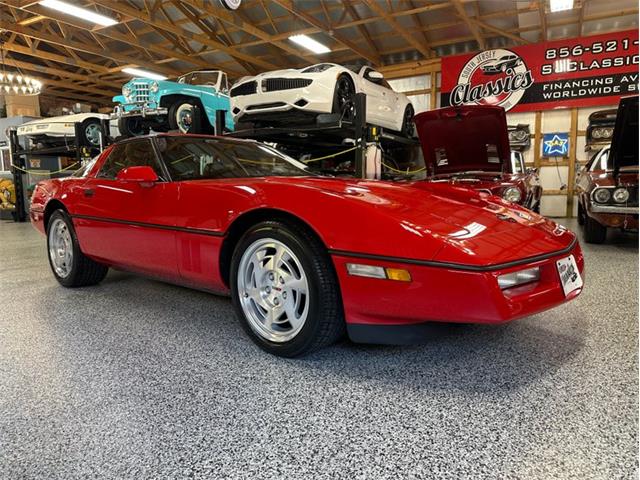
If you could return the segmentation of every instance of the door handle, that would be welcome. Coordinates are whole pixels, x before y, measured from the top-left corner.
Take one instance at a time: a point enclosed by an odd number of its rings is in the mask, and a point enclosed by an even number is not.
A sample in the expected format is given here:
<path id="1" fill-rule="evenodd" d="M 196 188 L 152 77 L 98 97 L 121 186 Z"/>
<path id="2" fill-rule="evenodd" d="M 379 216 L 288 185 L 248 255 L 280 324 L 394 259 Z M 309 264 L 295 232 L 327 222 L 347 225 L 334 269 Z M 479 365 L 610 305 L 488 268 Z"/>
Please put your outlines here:
<path id="1" fill-rule="evenodd" d="M 93 191 L 95 190 L 91 189 L 87 188 L 88 189 L 84 189 L 84 196 L 87 197 L 93 197 L 95 192 Z"/>

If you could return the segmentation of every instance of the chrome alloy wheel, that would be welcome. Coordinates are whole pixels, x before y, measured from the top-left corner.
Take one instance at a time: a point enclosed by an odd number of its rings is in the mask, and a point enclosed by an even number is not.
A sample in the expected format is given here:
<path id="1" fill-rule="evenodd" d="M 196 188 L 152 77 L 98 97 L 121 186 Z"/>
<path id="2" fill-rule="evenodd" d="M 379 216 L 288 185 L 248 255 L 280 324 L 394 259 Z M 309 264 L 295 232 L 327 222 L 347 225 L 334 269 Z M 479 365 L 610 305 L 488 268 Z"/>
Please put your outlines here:
<path id="1" fill-rule="evenodd" d="M 252 330 L 263 338 L 273 342 L 281 343 L 293 339 L 304 326 L 309 312 L 309 283 L 300 261 L 290 248 L 280 241 L 270 238 L 261 238 L 252 243 L 243 254 L 238 268 L 237 281 L 239 300 L 244 314 Z"/>
<path id="2" fill-rule="evenodd" d="M 66 278 L 71 273 L 73 258 L 73 243 L 70 231 L 66 223 L 61 219 L 57 217 L 49 228 L 48 237 L 50 260 L 56 274 L 62 278 Z"/>
<path id="3" fill-rule="evenodd" d="M 100 145 L 100 141 L 101 129 L 99 125 L 95 123 L 91 123 L 85 127 L 85 136 L 88 141 L 91 145 L 98 146 Z"/>

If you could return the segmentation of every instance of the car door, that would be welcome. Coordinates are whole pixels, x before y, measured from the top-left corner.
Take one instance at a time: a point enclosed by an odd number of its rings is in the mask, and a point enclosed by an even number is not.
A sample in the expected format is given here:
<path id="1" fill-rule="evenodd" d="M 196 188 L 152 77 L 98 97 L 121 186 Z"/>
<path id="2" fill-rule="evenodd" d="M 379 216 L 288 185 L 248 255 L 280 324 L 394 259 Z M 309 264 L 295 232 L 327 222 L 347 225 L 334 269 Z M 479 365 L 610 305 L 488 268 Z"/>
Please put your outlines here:
<path id="1" fill-rule="evenodd" d="M 73 217 L 79 241 L 84 253 L 109 264 L 151 275 L 170 279 L 179 277 L 176 261 L 175 232 L 178 191 L 177 185 L 169 180 L 164 168 L 158 160 L 152 140 L 146 138 L 124 142 L 113 147 L 95 175 L 89 177 L 80 185 Z M 158 182 L 146 183 L 118 180 L 117 173 L 124 167 L 150 165 L 159 177 Z"/>
<path id="2" fill-rule="evenodd" d="M 363 67 L 360 73 L 362 80 L 362 91 L 367 95 L 367 121 L 376 125 L 389 126 L 390 122 L 393 123 L 393 119 L 389 118 L 391 111 L 388 95 L 390 91 L 382 85 L 377 83 L 369 77 L 370 73 L 374 71 L 371 67 Z"/>

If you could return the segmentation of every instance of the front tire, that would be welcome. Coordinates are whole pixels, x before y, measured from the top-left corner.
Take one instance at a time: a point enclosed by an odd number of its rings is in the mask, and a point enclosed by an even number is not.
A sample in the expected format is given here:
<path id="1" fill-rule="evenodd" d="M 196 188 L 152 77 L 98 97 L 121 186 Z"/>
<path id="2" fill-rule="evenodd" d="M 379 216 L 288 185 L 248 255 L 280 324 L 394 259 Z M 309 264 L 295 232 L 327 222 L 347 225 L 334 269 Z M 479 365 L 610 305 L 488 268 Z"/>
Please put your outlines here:
<path id="1" fill-rule="evenodd" d="M 170 106 L 168 113 L 168 122 L 170 130 L 177 130 L 181 133 L 188 133 L 195 134 L 202 133 L 203 127 L 197 128 L 194 120 L 195 106 L 191 101 L 185 100 L 180 100 Z M 205 118 L 201 118 L 201 123 L 205 122 Z"/>
<path id="2" fill-rule="evenodd" d="M 56 210 L 50 217 L 47 227 L 47 248 L 50 266 L 57 281 L 63 286 L 72 288 L 97 284 L 104 279 L 109 268 L 94 261 L 87 257 L 81 252 L 75 231 L 71 220 L 67 213 L 62 210 Z"/>
<path id="3" fill-rule="evenodd" d="M 585 215 L 584 210 L 581 204 L 579 202 L 578 204 L 577 221 L 580 226 L 583 226 L 585 223 Z"/>
<path id="4" fill-rule="evenodd" d="M 336 275 L 326 250 L 319 240 L 305 230 L 279 221 L 264 221 L 249 229 L 238 242 L 233 254 L 230 279 L 232 299 L 243 328 L 256 344 L 269 353 L 284 357 L 295 357 L 331 344 L 343 335 L 345 329 L 341 299 Z"/>
<path id="5" fill-rule="evenodd" d="M 340 114 L 342 120 L 350 121 L 351 122 L 355 120 L 356 113 L 355 96 L 355 87 L 352 81 L 348 75 L 344 74 L 337 79 L 334 92 L 333 105 L 333 113 Z"/>
<path id="6" fill-rule="evenodd" d="M 585 241 L 588 243 L 597 244 L 602 244 L 606 240 L 607 228 L 599 223 L 594 219 L 587 215 L 585 215 L 584 230 Z"/>
<path id="7" fill-rule="evenodd" d="M 149 133 L 149 127 L 144 124 L 142 117 L 134 116 L 130 117 L 123 117 L 118 120 L 118 128 L 121 136 L 128 138 L 138 136 L 145 135 Z"/>

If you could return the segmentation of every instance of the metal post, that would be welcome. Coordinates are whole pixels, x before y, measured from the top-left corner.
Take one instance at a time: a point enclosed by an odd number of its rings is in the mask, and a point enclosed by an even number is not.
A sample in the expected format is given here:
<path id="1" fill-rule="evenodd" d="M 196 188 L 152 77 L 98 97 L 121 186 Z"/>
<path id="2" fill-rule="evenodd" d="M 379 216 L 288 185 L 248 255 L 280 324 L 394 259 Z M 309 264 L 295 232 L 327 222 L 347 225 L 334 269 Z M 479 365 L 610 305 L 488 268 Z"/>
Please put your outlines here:
<path id="1" fill-rule="evenodd" d="M 355 104 L 355 114 L 354 123 L 356 140 L 355 161 L 355 173 L 357 178 L 366 178 L 365 164 L 366 148 L 367 135 L 366 114 L 366 94 L 362 93 L 357 93 L 354 100 Z"/>
<path id="2" fill-rule="evenodd" d="M 16 222 L 23 222 L 27 220 L 27 214 L 24 195 L 23 172 L 12 166 L 13 179 L 16 197 L 16 209 L 14 218 Z M 10 149 L 10 157 L 11 163 L 21 168 L 25 168 L 24 154 L 19 150 L 21 150 L 17 135 L 17 131 L 13 129 L 9 131 Z"/>
<path id="3" fill-rule="evenodd" d="M 190 127 L 190 132 L 195 133 L 202 133 L 202 112 L 201 108 L 197 105 L 193 105 L 193 115 L 191 129 Z"/>
<path id="4" fill-rule="evenodd" d="M 216 110 L 215 123 L 215 134 L 218 135 L 222 135 L 224 131 L 226 112 L 225 110 Z"/>

